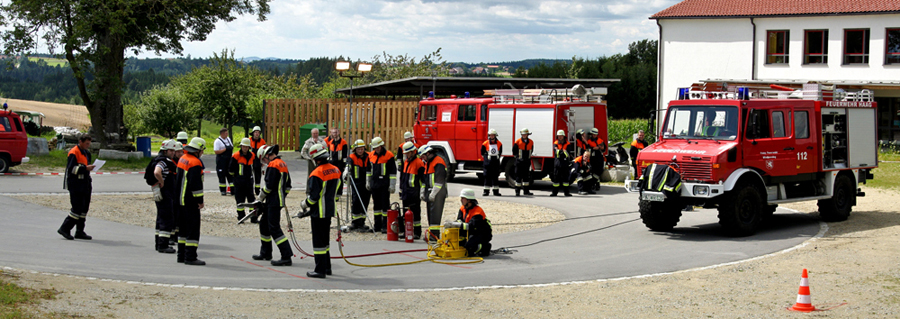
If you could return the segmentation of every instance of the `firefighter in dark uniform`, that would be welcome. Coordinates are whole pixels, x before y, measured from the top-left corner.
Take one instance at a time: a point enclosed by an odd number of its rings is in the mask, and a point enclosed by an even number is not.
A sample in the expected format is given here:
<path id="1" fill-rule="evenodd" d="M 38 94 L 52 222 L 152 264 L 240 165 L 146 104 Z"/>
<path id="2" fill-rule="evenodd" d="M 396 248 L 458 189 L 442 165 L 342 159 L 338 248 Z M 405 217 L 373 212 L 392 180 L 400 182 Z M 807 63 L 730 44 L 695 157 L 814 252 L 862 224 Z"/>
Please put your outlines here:
<path id="1" fill-rule="evenodd" d="M 648 146 L 649 144 L 645 139 L 645 134 L 643 130 L 639 130 L 637 134 L 637 138 L 631 143 L 631 147 L 629 151 L 632 163 L 632 168 L 634 171 L 636 177 L 638 173 L 637 159 L 638 153 Z"/>
<path id="2" fill-rule="evenodd" d="M 575 137 L 575 154 L 581 154 L 585 151 L 586 147 L 585 143 L 586 137 L 584 134 L 584 130 L 579 128 L 576 132 Z"/>
<path id="3" fill-rule="evenodd" d="M 367 188 L 366 184 L 368 179 L 367 176 L 371 168 L 369 161 L 369 155 L 366 151 L 366 143 L 362 140 L 357 140 L 352 144 L 353 152 L 347 158 L 348 165 L 343 172 L 343 181 L 347 183 L 351 193 L 351 222 L 349 226 L 349 231 L 368 232 L 373 231 L 365 224 L 366 214 L 366 210 L 369 204 L 371 194 Z"/>
<path id="4" fill-rule="evenodd" d="M 495 196 L 502 196 L 499 192 L 499 185 L 498 180 L 500 172 L 500 159 L 502 155 L 502 144 L 497 138 L 497 131 L 494 129 L 490 129 L 488 133 L 488 139 L 481 145 L 481 154 L 483 161 L 483 173 L 484 185 L 483 196 L 488 196 L 492 189 Z"/>
<path id="5" fill-rule="evenodd" d="M 398 171 L 403 171 L 403 165 L 405 162 L 403 156 L 400 154 L 404 154 L 403 147 L 406 142 L 412 142 L 418 150 L 419 145 L 415 142 L 413 133 L 408 131 L 404 133 L 404 141 L 399 145 L 395 154 L 397 158 L 397 163 Z"/>
<path id="6" fill-rule="evenodd" d="M 310 173 L 307 183 L 307 198 L 301 202 L 301 210 L 310 212 L 312 235 L 312 244 L 314 252 L 315 267 L 313 271 L 306 273 L 309 278 L 324 278 L 332 273 L 330 258 L 329 233 L 331 225 L 331 220 L 335 215 L 335 198 L 337 190 L 341 187 L 341 170 L 329 163 L 327 149 L 319 145 L 315 145 L 309 149 L 309 157 L 316 162 L 316 168 Z"/>
<path id="7" fill-rule="evenodd" d="M 228 173 L 228 171 L 234 148 L 231 140 L 228 136 L 228 129 L 223 127 L 220 131 L 220 137 L 217 138 L 214 143 L 214 152 L 216 155 L 216 171 L 219 182 L 219 188 L 222 196 L 227 195 L 227 191 L 231 191 L 233 195 L 232 185 L 233 187 L 232 178 Z"/>
<path id="8" fill-rule="evenodd" d="M 183 145 L 187 145 L 188 143 L 188 135 L 186 132 L 182 131 L 178 133 L 177 132 L 176 141 L 177 141 Z"/>
<path id="9" fill-rule="evenodd" d="M 374 225 L 374 232 L 386 233 L 388 225 L 386 225 L 387 214 L 390 204 L 390 195 L 396 191 L 396 179 L 397 169 L 394 154 L 385 148 L 383 140 L 379 137 L 374 137 L 370 145 L 373 151 L 369 154 L 369 160 L 371 168 L 367 177 L 367 188 L 371 193 L 373 203 Z"/>
<path id="10" fill-rule="evenodd" d="M 178 240 L 177 261 L 190 265 L 205 265 L 204 261 L 197 259 L 197 252 L 199 244 L 201 219 L 200 210 L 204 207 L 203 186 L 204 175 L 203 171 L 205 167 L 200 157 L 205 149 L 205 141 L 201 138 L 195 137 L 184 147 L 185 153 L 179 161 L 177 165 L 176 184 L 178 188 L 178 203 L 181 207 L 178 219 L 179 236 Z"/>
<path id="11" fill-rule="evenodd" d="M 251 132 L 251 143 L 250 145 L 252 154 L 257 154 L 259 149 L 263 146 L 266 145 L 266 141 L 261 137 L 261 129 L 259 126 L 255 126 Z M 261 169 L 262 165 L 259 158 L 256 155 L 252 166 L 253 171 L 254 185 L 254 191 L 257 196 L 260 192 L 260 186 L 262 175 Z"/>
<path id="12" fill-rule="evenodd" d="M 58 231 L 61 236 L 69 240 L 78 239 L 90 240 L 93 238 L 84 232 L 85 224 L 85 219 L 90 206 L 92 187 L 92 180 L 90 173 L 95 166 L 90 164 L 91 160 L 90 147 L 92 143 L 92 137 L 88 134 L 84 134 L 79 139 L 79 143 L 68 152 L 66 169 L 64 176 L 64 189 L 68 189 L 70 197 L 71 209 L 69 214 L 63 222 Z M 76 228 L 75 236 L 70 235 L 73 227 Z"/>
<path id="13" fill-rule="evenodd" d="M 403 210 L 400 218 L 407 210 L 412 211 L 413 215 L 414 238 L 417 239 L 421 238 L 421 202 L 420 195 L 426 168 L 422 160 L 417 157 L 417 148 L 413 142 L 406 142 L 403 146 L 402 152 L 404 159 L 403 170 L 400 175 L 400 198 L 402 202 Z M 405 234 L 405 229 L 399 231 Z"/>
<path id="14" fill-rule="evenodd" d="M 571 174 L 569 180 L 575 180 L 580 195 L 595 194 L 597 193 L 593 191 L 593 184 L 597 182 L 598 180 L 592 169 L 593 165 L 591 163 L 591 154 L 590 150 L 585 150 L 582 156 L 577 157 L 574 161 Z"/>
<path id="15" fill-rule="evenodd" d="M 175 177 L 177 166 L 173 160 L 175 152 L 175 140 L 166 140 L 161 145 L 159 155 L 151 162 L 152 168 L 152 172 L 151 176 L 145 176 L 149 184 L 153 183 L 152 187 L 153 197 L 157 210 L 155 245 L 155 249 L 160 253 L 175 253 L 176 251 L 169 246 L 172 234 L 175 224 L 174 200 L 176 196 L 176 186 Z"/>
<path id="16" fill-rule="evenodd" d="M 492 235 L 492 227 L 483 210 L 478 204 L 474 190 L 470 189 L 463 189 L 460 194 L 460 200 L 462 205 L 459 210 L 457 218 L 455 222 L 448 222 L 444 224 L 445 228 L 460 228 L 460 238 L 465 238 L 459 243 L 467 249 L 467 256 L 472 257 L 478 256 L 485 257 L 490 255 Z"/>
<path id="17" fill-rule="evenodd" d="M 264 214 L 264 221 L 259 223 L 259 227 L 261 243 L 261 250 L 259 255 L 252 255 L 253 260 L 271 260 L 272 266 L 291 266 L 293 253 L 287 238 L 282 230 L 280 221 L 281 211 L 285 204 L 285 199 L 291 189 L 291 180 L 287 165 L 278 154 L 279 149 L 278 145 L 267 145 L 260 148 L 257 154 L 263 163 L 267 165 L 264 177 L 264 183 L 257 200 L 266 204 L 266 210 Z M 280 260 L 273 260 L 272 247 L 273 242 L 279 249 L 281 256 Z"/>
<path id="18" fill-rule="evenodd" d="M 330 157 L 329 162 L 343 172 L 346 166 L 346 160 L 349 154 L 349 147 L 347 141 L 342 138 L 341 137 L 338 129 L 334 128 L 330 130 L 330 135 L 324 139 L 328 149 Z M 340 188 L 335 199 L 337 202 L 343 194 L 343 188 Z"/>
<path id="19" fill-rule="evenodd" d="M 551 195 L 556 197 L 561 187 L 566 197 L 571 196 L 569 189 L 569 179 L 572 163 L 572 157 L 571 152 L 573 147 L 568 141 L 566 134 L 563 130 L 557 130 L 557 138 L 554 142 L 554 158 L 555 158 L 553 170 L 551 177 L 553 188 Z"/>
<path id="20" fill-rule="evenodd" d="M 448 173 L 446 164 L 443 159 L 437 155 L 436 150 L 427 145 L 424 145 L 419 148 L 419 157 L 426 163 L 425 180 L 424 187 L 420 195 L 420 199 L 426 202 L 426 207 L 429 223 L 429 234 L 425 237 L 426 242 L 433 241 L 437 242 L 440 237 L 441 226 L 444 203 L 448 196 L 446 186 Z"/>
<path id="21" fill-rule="evenodd" d="M 590 157 L 591 161 L 591 165 L 594 177 L 597 180 L 594 182 L 599 182 L 605 167 L 604 161 L 605 157 L 604 153 L 606 149 L 605 141 L 599 138 L 599 130 L 596 128 L 592 128 L 589 133 L 586 142 L 585 140 L 586 150 L 591 152 Z M 595 183 L 591 186 L 599 188 L 599 183 Z"/>
<path id="22" fill-rule="evenodd" d="M 169 241 L 169 245 L 177 245 L 178 241 L 179 228 L 180 222 L 179 222 L 181 207 L 180 202 L 178 198 L 177 179 L 173 181 L 173 205 L 174 227 L 170 236 Z M 184 153 L 183 148 L 183 143 L 176 140 L 174 144 L 174 151 L 173 161 L 175 164 L 175 168 L 172 172 L 173 177 L 177 177 L 177 165 Z M 184 136 L 186 136 L 185 132 Z"/>
<path id="23" fill-rule="evenodd" d="M 234 185 L 232 190 L 237 205 L 247 202 L 252 202 L 255 198 L 253 181 L 253 163 L 256 162 L 257 156 L 251 150 L 251 140 L 248 138 L 243 138 L 240 143 L 240 149 L 232 155 L 229 170 L 229 175 L 231 175 Z M 245 207 L 237 206 L 237 217 L 239 221 L 246 216 Z M 251 216 L 251 223 L 258 223 L 258 216 Z"/>
<path id="24" fill-rule="evenodd" d="M 524 195 L 534 195 L 529 191 L 531 180 L 530 172 L 531 166 L 531 157 L 533 150 L 534 142 L 528 137 L 531 133 L 526 127 L 520 130 L 521 138 L 515 141 L 513 148 L 513 155 L 515 158 L 515 190 L 516 196 L 520 196 L 521 189 L 524 189 Z"/>

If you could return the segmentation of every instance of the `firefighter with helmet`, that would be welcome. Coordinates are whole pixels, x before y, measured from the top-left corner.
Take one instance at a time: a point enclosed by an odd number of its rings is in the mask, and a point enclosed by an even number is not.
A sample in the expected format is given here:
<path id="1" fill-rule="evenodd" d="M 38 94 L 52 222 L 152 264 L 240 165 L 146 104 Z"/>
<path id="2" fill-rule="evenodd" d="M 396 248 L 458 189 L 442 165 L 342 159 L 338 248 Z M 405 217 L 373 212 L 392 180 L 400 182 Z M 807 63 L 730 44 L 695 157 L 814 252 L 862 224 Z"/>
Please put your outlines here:
<path id="1" fill-rule="evenodd" d="M 255 155 L 262 146 L 266 145 L 266 141 L 261 137 L 261 128 L 258 126 L 254 126 L 251 131 L 250 144 L 251 149 L 251 153 Z M 257 196 L 260 192 L 260 186 L 262 175 L 261 169 L 262 165 L 258 156 L 254 156 L 254 161 L 252 166 L 254 182 L 254 191 Z"/>
<path id="2" fill-rule="evenodd" d="M 367 179 L 371 166 L 368 159 L 369 155 L 366 151 L 366 145 L 363 140 L 359 139 L 352 144 L 352 152 L 347 158 L 347 165 L 343 172 L 342 179 L 348 186 L 351 193 L 351 222 L 349 226 L 349 231 L 366 232 L 373 231 L 365 224 L 366 216 L 366 210 L 369 204 L 371 194 L 366 186 Z"/>
<path id="3" fill-rule="evenodd" d="M 404 133 L 404 141 L 398 146 L 396 154 L 397 156 L 397 162 L 398 162 L 397 166 L 399 171 L 403 172 L 404 157 L 400 154 L 404 154 L 403 146 L 408 142 L 411 142 L 417 148 L 420 146 L 415 142 L 413 133 L 408 131 Z"/>
<path id="4" fill-rule="evenodd" d="M 515 158 L 515 190 L 516 196 L 520 196 L 520 191 L 524 188 L 524 195 L 534 195 L 529 191 L 531 180 L 530 172 L 531 166 L 531 159 L 534 143 L 529 137 L 532 133 L 526 128 L 520 129 L 521 138 L 515 141 L 513 148 L 513 155 Z"/>
<path id="5" fill-rule="evenodd" d="M 198 259 L 197 251 L 199 244 L 201 219 L 200 210 L 204 208 L 203 185 L 204 175 L 203 171 L 205 167 L 200 158 L 206 148 L 206 143 L 202 138 L 194 137 L 189 144 L 184 146 L 185 153 L 177 164 L 176 184 L 178 188 L 178 204 L 181 206 L 178 219 L 179 236 L 178 240 L 177 261 L 189 265 L 206 265 L 204 261 Z"/>
<path id="6" fill-rule="evenodd" d="M 467 256 L 472 257 L 478 256 L 485 257 L 490 255 L 492 235 L 492 229 L 491 224 L 483 210 L 478 204 L 474 190 L 466 188 L 462 190 L 460 194 L 460 201 L 462 205 L 459 210 L 457 218 L 455 222 L 447 222 L 444 224 L 445 228 L 460 228 L 460 237 L 465 239 L 460 241 L 460 245 L 465 247 L 467 251 Z M 467 234 L 464 237 L 463 233 Z"/>
<path id="7" fill-rule="evenodd" d="M 503 153 L 502 144 L 497 137 L 498 135 L 496 129 L 490 129 L 488 133 L 488 139 L 481 145 L 481 154 L 483 161 L 483 171 L 484 187 L 483 196 L 489 196 L 491 189 L 493 191 L 494 196 L 500 196 L 498 179 L 500 172 L 500 159 Z"/>
<path id="8" fill-rule="evenodd" d="M 151 189 L 153 193 L 153 199 L 157 209 L 155 245 L 155 249 L 160 253 L 175 253 L 176 251 L 169 246 L 171 237 L 175 226 L 175 217 L 174 204 L 176 185 L 175 180 L 175 176 L 177 168 L 176 164 L 173 160 L 175 153 L 175 144 L 179 142 L 172 140 L 167 140 L 162 142 L 158 156 L 151 161 L 147 171 L 144 176 L 148 184 L 151 184 Z"/>
<path id="9" fill-rule="evenodd" d="M 426 166 L 424 187 L 420 195 L 420 199 L 426 202 L 426 208 L 429 224 L 429 233 L 426 237 L 426 241 L 432 240 L 439 241 L 443 209 L 445 200 L 448 196 L 446 186 L 448 173 L 446 164 L 442 157 L 437 155 L 437 150 L 428 145 L 422 145 L 418 151 L 419 157 L 425 162 Z"/>
<path id="10" fill-rule="evenodd" d="M 177 196 L 178 194 L 178 190 L 174 188 L 178 186 L 173 179 L 173 202 L 174 227 L 170 236 L 169 241 L 169 245 L 177 245 L 178 241 L 179 227 L 180 223 L 179 221 L 181 209 Z M 175 168 L 172 172 L 173 177 L 177 177 L 177 166 L 184 153 L 183 143 L 175 140 L 174 145 L 174 152 L 173 161 L 175 164 Z"/>
<path id="11" fill-rule="evenodd" d="M 187 145 L 188 143 L 188 135 L 186 132 L 182 131 L 181 131 L 179 132 L 178 132 L 175 140 L 183 145 Z"/>
<path id="12" fill-rule="evenodd" d="M 278 155 L 279 149 L 278 145 L 266 145 L 261 147 L 257 154 L 263 164 L 267 165 L 264 178 L 264 183 L 260 193 L 257 197 L 257 201 L 266 203 L 266 208 L 263 220 L 259 222 L 261 245 L 260 254 L 251 256 L 255 260 L 271 260 L 272 266 L 291 266 L 293 253 L 287 238 L 282 230 L 280 221 L 281 211 L 285 204 L 285 199 L 291 189 L 291 178 L 286 164 Z M 282 257 L 278 260 L 273 260 L 273 241 L 279 250 Z M 318 149 L 327 154 L 323 147 L 318 145 Z"/>
<path id="13" fill-rule="evenodd" d="M 638 173 L 637 166 L 638 161 L 637 160 L 638 153 L 648 146 L 650 145 L 645 139 L 645 134 L 643 130 L 639 130 L 637 133 L 636 139 L 631 143 L 631 147 L 629 151 L 632 162 L 632 168 L 634 171 L 634 176 L 636 177 Z"/>
<path id="14" fill-rule="evenodd" d="M 253 201 L 255 197 L 254 189 L 253 185 L 254 181 L 253 163 L 256 162 L 257 156 L 251 151 L 252 147 L 252 142 L 250 138 L 243 138 L 240 142 L 238 151 L 233 154 L 228 172 L 232 178 L 234 185 L 232 189 L 237 206 L 237 216 L 238 220 L 242 220 L 246 216 L 245 207 L 240 206 L 240 204 Z M 258 223 L 257 216 L 251 216 L 251 223 Z"/>
<path id="15" fill-rule="evenodd" d="M 557 195 L 561 187 L 564 193 L 564 196 L 571 196 L 569 189 L 569 178 L 572 162 L 572 156 L 570 152 L 573 151 L 573 147 L 568 141 L 566 134 L 563 130 L 557 130 L 556 139 L 554 142 L 554 165 L 551 178 L 553 189 L 550 197 L 557 196 Z"/>
<path id="16" fill-rule="evenodd" d="M 60 235 L 69 240 L 77 239 L 90 240 L 93 238 L 84 232 L 85 224 L 85 219 L 90 206 L 92 187 L 92 179 L 89 173 L 95 168 L 90 163 L 91 158 L 90 147 L 92 143 L 92 137 L 88 134 L 84 134 L 79 139 L 78 144 L 69 151 L 67 157 L 67 163 L 64 178 L 64 189 L 69 191 L 71 207 L 71 211 L 57 231 Z M 71 236 L 71 228 L 76 228 L 75 236 Z"/>
<path id="17" fill-rule="evenodd" d="M 369 155 L 369 160 L 371 167 L 367 179 L 366 187 L 371 193 L 373 203 L 374 225 L 374 232 L 386 233 L 388 225 L 386 225 L 387 211 L 390 206 L 390 195 L 396 192 L 396 180 L 397 168 L 393 153 L 387 150 L 381 137 L 376 137 L 372 139 L 370 146 L 373 149 Z"/>
<path id="18" fill-rule="evenodd" d="M 332 273 L 330 258 L 329 235 L 331 223 L 331 218 L 335 216 L 335 198 L 337 191 L 341 186 L 341 171 L 335 166 L 329 163 L 328 150 L 320 145 L 315 145 L 309 149 L 309 158 L 315 161 L 316 167 L 309 175 L 307 183 L 307 198 L 301 202 L 301 210 L 309 212 L 311 218 L 312 242 L 314 253 L 315 266 L 314 271 L 306 273 L 308 277 L 317 278 L 324 278 Z"/>
<path id="19" fill-rule="evenodd" d="M 349 148 L 347 141 L 342 138 L 338 129 L 333 127 L 330 131 L 330 135 L 324 140 L 328 149 L 330 157 L 330 163 L 342 171 L 345 169 L 347 156 L 348 156 Z M 339 188 L 336 197 L 337 202 L 343 194 L 343 188 Z"/>
<path id="20" fill-rule="evenodd" d="M 421 236 L 421 203 L 420 194 L 426 169 L 425 165 L 422 160 L 417 157 L 417 148 L 413 142 L 405 142 L 402 147 L 404 162 L 403 169 L 400 175 L 400 198 L 402 202 L 403 209 L 401 215 L 408 210 L 413 213 L 413 218 L 414 238 L 418 240 Z M 402 226 L 400 232 L 405 234 L 405 228 Z"/>
<path id="21" fill-rule="evenodd" d="M 591 150 L 585 150 L 582 156 L 577 157 L 574 161 L 573 166 L 569 180 L 575 180 L 580 195 L 595 194 L 597 193 L 593 190 L 593 185 L 598 182 L 597 176 L 593 171 L 593 166 L 591 163 Z"/>
<path id="22" fill-rule="evenodd" d="M 596 180 L 595 182 L 599 182 L 601 176 L 605 169 L 604 160 L 605 158 L 604 153 L 606 149 L 605 141 L 599 138 L 599 130 L 596 128 L 592 128 L 588 134 L 588 138 L 585 142 L 586 149 L 591 152 L 590 156 L 593 175 Z M 599 183 L 593 183 L 592 187 L 599 188 Z"/>

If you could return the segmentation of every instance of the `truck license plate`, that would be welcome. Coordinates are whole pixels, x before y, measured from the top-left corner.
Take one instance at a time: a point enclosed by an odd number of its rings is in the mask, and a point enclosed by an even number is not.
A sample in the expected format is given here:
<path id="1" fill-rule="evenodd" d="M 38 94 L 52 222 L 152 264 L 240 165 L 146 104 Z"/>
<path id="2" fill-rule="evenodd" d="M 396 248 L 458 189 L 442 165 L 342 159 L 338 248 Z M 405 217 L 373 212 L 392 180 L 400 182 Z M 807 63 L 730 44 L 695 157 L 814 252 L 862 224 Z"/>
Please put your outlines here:
<path id="1" fill-rule="evenodd" d="M 665 200 L 665 195 L 661 193 L 656 193 L 644 192 L 642 195 L 641 199 L 643 200 L 650 201 L 661 202 Z"/>

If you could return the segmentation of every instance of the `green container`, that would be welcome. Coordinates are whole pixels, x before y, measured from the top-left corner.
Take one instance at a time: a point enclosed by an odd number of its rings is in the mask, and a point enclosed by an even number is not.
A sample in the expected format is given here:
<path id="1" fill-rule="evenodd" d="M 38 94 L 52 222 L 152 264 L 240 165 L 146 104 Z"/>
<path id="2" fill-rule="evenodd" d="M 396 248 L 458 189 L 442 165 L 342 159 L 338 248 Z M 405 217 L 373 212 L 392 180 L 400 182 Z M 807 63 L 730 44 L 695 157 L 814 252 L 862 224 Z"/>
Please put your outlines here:
<path id="1" fill-rule="evenodd" d="M 323 138 L 329 134 L 326 130 L 326 125 L 323 123 L 311 123 L 301 126 L 300 128 L 298 146 L 298 151 L 302 148 L 306 140 L 308 140 L 311 136 L 311 130 L 315 128 L 319 129 L 319 135 Z"/>

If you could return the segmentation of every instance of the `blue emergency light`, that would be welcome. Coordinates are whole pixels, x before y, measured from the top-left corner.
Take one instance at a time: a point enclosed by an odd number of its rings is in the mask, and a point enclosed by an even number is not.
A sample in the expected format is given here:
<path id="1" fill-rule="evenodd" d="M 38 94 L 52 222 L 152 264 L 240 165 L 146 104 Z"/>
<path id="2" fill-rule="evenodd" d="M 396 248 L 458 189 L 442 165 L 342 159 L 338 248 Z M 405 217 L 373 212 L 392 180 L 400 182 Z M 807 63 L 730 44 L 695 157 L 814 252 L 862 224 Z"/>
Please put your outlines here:
<path id="1" fill-rule="evenodd" d="M 7 103 L 4 103 L 3 106 L 4 111 L 8 110 L 8 106 Z"/>
<path id="2" fill-rule="evenodd" d="M 689 94 L 690 88 L 678 88 L 678 92 L 677 99 L 680 100 L 684 100 L 689 99 Z"/>
<path id="3" fill-rule="evenodd" d="M 470 92 L 465 92 L 465 98 L 470 98 Z"/>
<path id="4" fill-rule="evenodd" d="M 428 97 L 430 98 L 434 98 L 434 91 L 429 91 L 428 93 Z"/>
<path id="5" fill-rule="evenodd" d="M 750 92 L 748 87 L 738 87 L 737 92 L 737 96 L 739 100 L 749 100 L 750 96 Z"/>

